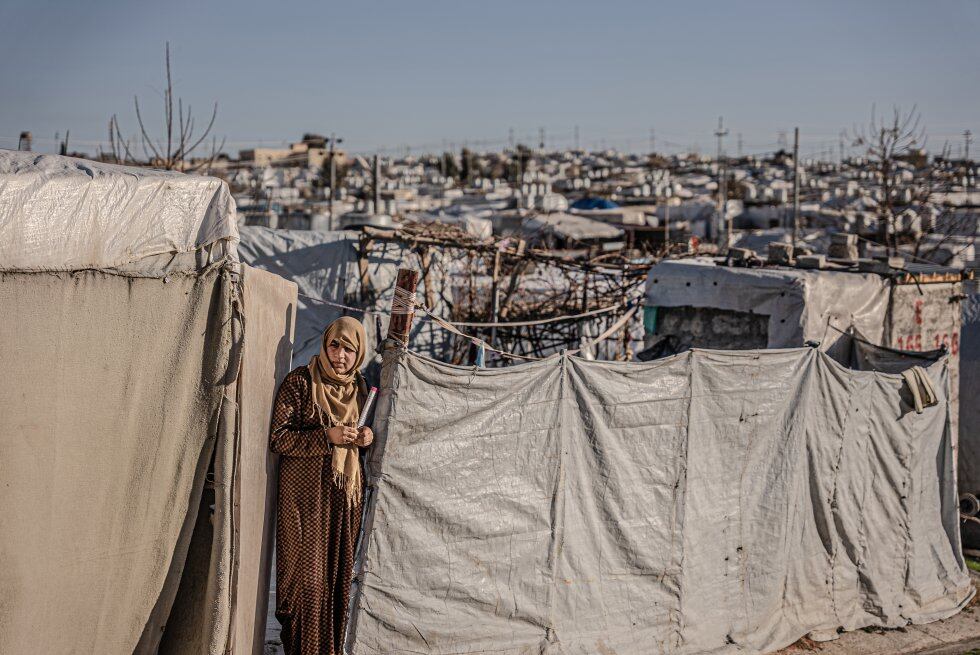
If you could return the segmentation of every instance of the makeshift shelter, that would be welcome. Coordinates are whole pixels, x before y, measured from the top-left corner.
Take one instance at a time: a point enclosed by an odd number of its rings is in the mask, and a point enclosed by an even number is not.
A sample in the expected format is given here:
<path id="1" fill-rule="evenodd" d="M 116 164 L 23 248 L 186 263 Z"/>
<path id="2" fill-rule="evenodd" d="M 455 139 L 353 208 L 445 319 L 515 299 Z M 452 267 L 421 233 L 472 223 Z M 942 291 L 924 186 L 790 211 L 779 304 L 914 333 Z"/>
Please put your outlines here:
<path id="1" fill-rule="evenodd" d="M 723 265 L 712 258 L 661 261 L 650 269 L 647 278 L 644 315 L 647 347 L 669 354 L 691 347 L 735 349 L 800 347 L 810 340 L 836 357 L 835 345 L 849 329 L 872 343 L 903 351 L 928 351 L 945 347 L 950 352 L 951 403 L 954 451 L 958 451 L 959 488 L 963 491 L 980 492 L 980 425 L 970 403 L 961 403 L 960 352 L 964 285 L 959 272 L 939 267 L 910 267 L 909 272 L 894 271 L 885 275 L 844 270 L 805 269 L 781 266 L 750 268 Z M 974 366 L 972 360 L 962 360 L 965 366 Z"/>
<path id="2" fill-rule="evenodd" d="M 347 643 L 349 651 L 363 654 L 574 653 L 757 653 L 786 646 L 807 633 L 821 639 L 866 626 L 894 627 L 937 620 L 959 612 L 974 594 L 960 551 L 948 402 L 948 360 L 944 357 L 924 369 L 938 394 L 938 404 L 915 413 L 900 374 L 848 370 L 816 348 L 746 351 L 694 351 L 648 363 L 595 362 L 564 356 L 502 369 L 454 368 L 399 349 L 387 349 L 368 476 L 370 492 Z"/>
<path id="3" fill-rule="evenodd" d="M 277 383 L 289 369 L 296 294 L 295 284 L 238 262 L 235 208 L 226 185 L 218 179 L 104 164 L 66 157 L 0 150 L 0 358 L 0 562 L 0 653 L 262 653 L 269 569 L 275 464 L 268 450 L 269 413 Z"/>
<path id="4" fill-rule="evenodd" d="M 621 238 L 624 234 L 622 230 L 607 223 L 580 215 L 560 212 L 532 214 L 525 219 L 521 227 L 521 234 L 528 238 L 538 237 L 556 248 L 574 247 L 579 244 L 601 243 Z"/>
<path id="5" fill-rule="evenodd" d="M 602 210 L 619 208 L 618 204 L 608 199 L 595 197 L 585 197 L 574 202 L 570 207 L 571 209 L 580 210 Z"/>

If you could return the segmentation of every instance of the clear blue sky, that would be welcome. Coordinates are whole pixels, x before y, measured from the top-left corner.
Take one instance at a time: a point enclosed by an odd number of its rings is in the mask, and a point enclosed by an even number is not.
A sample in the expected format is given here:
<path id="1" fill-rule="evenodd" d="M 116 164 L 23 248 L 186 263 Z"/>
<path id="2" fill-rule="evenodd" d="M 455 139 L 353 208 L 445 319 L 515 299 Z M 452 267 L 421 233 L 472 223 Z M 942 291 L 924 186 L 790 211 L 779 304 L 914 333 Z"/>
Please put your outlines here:
<path id="1" fill-rule="evenodd" d="M 727 150 L 734 153 L 736 133 L 742 133 L 746 152 L 770 149 L 780 131 L 799 125 L 804 151 L 836 146 L 840 130 L 867 121 L 872 103 L 881 108 L 918 104 L 929 129 L 933 150 L 948 138 L 959 148 L 964 128 L 980 135 L 980 0 L 894 0 L 599 2 L 348 1 L 108 1 L 3 0 L 0 4 L 0 147 L 14 147 L 20 130 L 32 130 L 39 150 L 52 150 L 54 133 L 71 129 L 73 147 L 93 152 L 112 113 L 118 113 L 125 131 L 136 130 L 131 97 L 137 93 L 159 121 L 164 42 L 170 40 L 178 94 L 190 101 L 201 118 L 212 101 L 220 102 L 216 133 L 227 138 L 228 149 L 295 140 L 303 131 L 338 132 L 355 152 L 384 147 L 491 140 L 506 144 L 510 127 L 521 140 L 535 141 L 542 125 L 552 144 L 571 145 L 575 126 L 579 125 L 582 145 L 646 148 L 651 126 L 659 144 L 714 151 L 712 132 L 720 114 L 732 131 Z"/>

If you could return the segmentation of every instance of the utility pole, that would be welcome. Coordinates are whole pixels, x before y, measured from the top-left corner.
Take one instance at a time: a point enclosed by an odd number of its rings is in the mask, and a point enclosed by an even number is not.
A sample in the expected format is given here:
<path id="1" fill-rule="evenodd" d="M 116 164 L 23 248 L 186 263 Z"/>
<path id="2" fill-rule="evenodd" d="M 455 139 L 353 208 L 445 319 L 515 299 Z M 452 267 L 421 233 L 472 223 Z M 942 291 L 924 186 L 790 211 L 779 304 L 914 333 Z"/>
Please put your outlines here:
<path id="1" fill-rule="evenodd" d="M 794 252 L 797 245 L 798 240 L 800 207 L 799 198 L 799 178 L 800 174 L 799 155 L 799 129 L 797 126 L 794 130 L 794 148 L 793 153 L 794 166 L 793 189 L 793 234 L 792 241 Z"/>
<path id="2" fill-rule="evenodd" d="M 970 176 L 971 168 L 970 156 L 969 151 L 972 139 L 972 133 L 970 129 L 964 130 L 964 152 L 965 170 L 967 181 L 967 190 L 968 194 L 972 193 L 972 177 Z M 972 202 L 972 197 L 969 197 L 967 201 Z"/>
<path id="3" fill-rule="evenodd" d="M 718 174 L 718 185 L 719 203 L 718 210 L 720 221 L 724 224 L 726 223 L 727 193 L 724 173 L 722 165 L 722 141 L 724 137 L 728 135 L 729 131 L 723 127 L 723 117 L 719 117 L 718 123 L 718 127 L 714 134 L 717 138 L 717 152 L 716 163 Z M 720 240 L 721 234 L 721 225 L 719 227 L 717 236 Z M 729 242 L 726 246 L 731 244 Z"/>
<path id="4" fill-rule="evenodd" d="M 846 132 L 842 129 L 839 135 L 839 164 L 842 166 L 845 158 L 845 142 Z"/>
<path id="5" fill-rule="evenodd" d="M 329 138 L 328 160 L 329 170 L 329 201 L 328 205 L 329 213 L 329 224 L 331 230 L 336 229 L 334 209 L 334 198 L 336 194 L 336 173 L 335 150 L 335 144 L 343 142 L 343 139 L 338 139 L 332 132 Z"/>
<path id="6" fill-rule="evenodd" d="M 539 150 L 544 152 L 545 146 L 545 127 L 539 127 Z"/>
<path id="7" fill-rule="evenodd" d="M 373 192 L 374 214 L 377 215 L 381 214 L 380 207 L 380 166 L 379 155 L 375 154 L 373 161 Z"/>

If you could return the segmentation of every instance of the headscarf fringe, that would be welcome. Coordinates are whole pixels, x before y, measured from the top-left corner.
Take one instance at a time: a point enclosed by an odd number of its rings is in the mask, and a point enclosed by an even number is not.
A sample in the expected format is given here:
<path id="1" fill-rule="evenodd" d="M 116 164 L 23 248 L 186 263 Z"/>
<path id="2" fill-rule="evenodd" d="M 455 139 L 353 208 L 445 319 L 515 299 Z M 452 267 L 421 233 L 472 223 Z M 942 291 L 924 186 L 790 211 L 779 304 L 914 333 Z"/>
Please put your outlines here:
<path id="1" fill-rule="evenodd" d="M 340 488 L 344 489 L 347 507 L 358 507 L 361 505 L 360 480 L 360 472 L 358 467 L 356 475 L 349 476 L 334 469 L 332 472 L 333 483 Z"/>

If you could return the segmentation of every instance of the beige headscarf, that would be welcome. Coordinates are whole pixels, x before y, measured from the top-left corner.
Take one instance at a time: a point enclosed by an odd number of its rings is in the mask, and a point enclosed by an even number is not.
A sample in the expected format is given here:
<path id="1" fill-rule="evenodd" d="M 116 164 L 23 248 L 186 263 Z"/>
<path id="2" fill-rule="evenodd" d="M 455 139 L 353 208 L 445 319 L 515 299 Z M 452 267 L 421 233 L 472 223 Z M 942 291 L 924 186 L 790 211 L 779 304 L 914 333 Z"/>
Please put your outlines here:
<path id="1" fill-rule="evenodd" d="M 329 325 L 323 335 L 320 353 L 312 358 L 308 366 L 312 381 L 312 397 L 321 422 L 324 427 L 344 426 L 355 427 L 359 417 L 358 397 L 360 376 L 359 369 L 365 358 L 366 335 L 362 324 L 354 318 L 342 317 Z M 361 472 L 356 445 L 333 445 L 332 466 L 334 481 L 345 488 L 348 504 L 360 503 Z M 342 374 L 334 369 L 327 356 L 327 347 L 334 340 L 356 352 L 354 364 L 347 373 Z"/>

